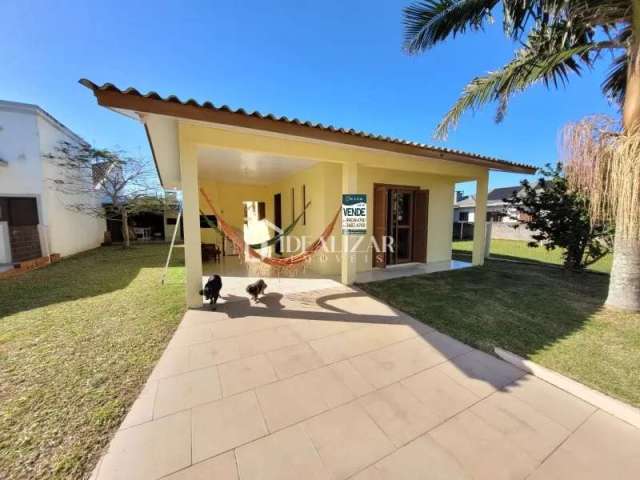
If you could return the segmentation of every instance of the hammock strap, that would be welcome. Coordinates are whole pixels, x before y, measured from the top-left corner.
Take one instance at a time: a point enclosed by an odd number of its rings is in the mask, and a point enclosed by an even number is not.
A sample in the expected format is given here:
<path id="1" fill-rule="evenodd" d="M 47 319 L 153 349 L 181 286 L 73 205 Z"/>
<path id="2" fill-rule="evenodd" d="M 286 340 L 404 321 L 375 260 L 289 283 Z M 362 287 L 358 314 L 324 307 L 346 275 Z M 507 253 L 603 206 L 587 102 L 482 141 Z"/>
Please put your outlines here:
<path id="1" fill-rule="evenodd" d="M 221 217 L 204 190 L 201 187 L 200 192 L 211 210 L 217 219 L 220 230 L 233 242 L 239 251 L 246 252 L 251 256 L 271 266 L 282 268 L 287 268 L 306 261 L 315 253 L 319 250 L 330 235 L 334 228 L 340 213 L 341 209 L 338 209 L 331 222 L 325 228 L 320 237 L 301 253 L 284 258 L 265 257 L 245 243 L 243 239 L 235 229 L 231 226 Z"/>
<path id="2" fill-rule="evenodd" d="M 254 249 L 258 249 L 263 248 L 274 245 L 281 238 L 288 235 L 295 227 L 303 217 L 306 211 L 311 204 L 309 201 L 305 206 L 302 212 L 295 218 L 293 222 L 289 225 L 281 232 L 263 242 L 248 245 Z M 204 212 L 200 208 L 200 213 L 209 227 L 216 230 L 222 235 L 224 234 L 217 225 L 212 222 Z"/>

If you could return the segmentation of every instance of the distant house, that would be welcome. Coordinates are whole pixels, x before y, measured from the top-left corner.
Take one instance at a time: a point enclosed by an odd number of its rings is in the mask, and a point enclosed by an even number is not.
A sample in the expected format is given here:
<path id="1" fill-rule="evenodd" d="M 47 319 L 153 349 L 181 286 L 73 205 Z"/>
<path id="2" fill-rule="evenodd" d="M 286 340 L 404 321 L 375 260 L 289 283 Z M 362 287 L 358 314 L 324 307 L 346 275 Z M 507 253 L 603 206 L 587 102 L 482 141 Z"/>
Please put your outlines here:
<path id="1" fill-rule="evenodd" d="M 65 195 L 51 187 L 51 180 L 58 178 L 60 173 L 52 163 L 43 157 L 52 152 L 61 141 L 78 144 L 86 143 L 83 139 L 38 106 L 29 104 L 0 100 L 0 264 L 11 264 L 46 256 L 55 253 L 66 256 L 99 246 L 102 242 L 105 229 L 105 220 L 68 209 L 69 200 Z M 87 178 L 88 183 L 93 184 L 93 178 Z"/>
<path id="2" fill-rule="evenodd" d="M 505 199 L 519 193 L 522 188 L 520 185 L 517 186 L 497 188 L 492 190 L 488 193 L 486 209 L 486 221 L 512 223 L 518 222 L 513 217 L 518 215 L 517 211 L 504 201 Z M 476 208 L 475 196 L 462 196 L 458 194 L 454 206 L 454 223 L 475 223 L 475 206 Z"/>

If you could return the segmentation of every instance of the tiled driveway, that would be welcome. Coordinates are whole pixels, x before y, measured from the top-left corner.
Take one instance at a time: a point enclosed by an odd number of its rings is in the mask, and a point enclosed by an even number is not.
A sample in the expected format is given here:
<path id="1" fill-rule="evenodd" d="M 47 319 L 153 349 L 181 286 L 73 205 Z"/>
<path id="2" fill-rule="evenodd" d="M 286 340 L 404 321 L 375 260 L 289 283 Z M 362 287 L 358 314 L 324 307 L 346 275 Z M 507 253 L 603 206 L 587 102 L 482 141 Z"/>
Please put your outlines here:
<path id="1" fill-rule="evenodd" d="M 474 478 L 499 479 L 640 478 L 640 431 L 583 402 L 491 356 L 472 349 L 397 312 L 358 291 L 339 286 L 330 289 L 286 295 L 270 294 L 258 305 L 243 301 L 222 305 L 218 312 L 189 311 L 95 472 L 98 479 L 265 479 L 451 479 Z"/>

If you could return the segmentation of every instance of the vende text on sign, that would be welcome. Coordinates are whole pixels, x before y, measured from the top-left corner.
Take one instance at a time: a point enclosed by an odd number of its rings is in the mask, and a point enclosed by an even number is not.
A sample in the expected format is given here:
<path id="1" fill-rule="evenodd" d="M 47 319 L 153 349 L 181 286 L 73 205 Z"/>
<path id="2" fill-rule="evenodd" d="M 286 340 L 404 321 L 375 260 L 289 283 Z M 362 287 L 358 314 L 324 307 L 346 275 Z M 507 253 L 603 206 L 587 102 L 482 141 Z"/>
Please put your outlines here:
<path id="1" fill-rule="evenodd" d="M 366 194 L 342 194 L 342 233 L 345 235 L 359 235 L 366 234 L 367 230 L 367 199 Z"/>

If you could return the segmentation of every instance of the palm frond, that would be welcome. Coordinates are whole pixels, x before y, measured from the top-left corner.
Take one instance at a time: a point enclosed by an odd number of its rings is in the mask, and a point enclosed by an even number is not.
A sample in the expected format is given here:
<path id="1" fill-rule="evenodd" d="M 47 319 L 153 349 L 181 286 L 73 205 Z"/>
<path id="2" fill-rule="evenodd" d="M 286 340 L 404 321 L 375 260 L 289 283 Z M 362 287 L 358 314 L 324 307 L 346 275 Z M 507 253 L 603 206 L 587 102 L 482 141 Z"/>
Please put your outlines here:
<path id="1" fill-rule="evenodd" d="M 444 139 L 451 128 L 456 126 L 464 112 L 468 110 L 476 111 L 479 107 L 494 101 L 500 102 L 495 120 L 500 121 L 504 118 L 510 97 L 537 82 L 541 81 L 548 87 L 551 83 L 555 86 L 564 85 L 571 73 L 580 74 L 582 62 L 578 62 L 575 57 L 582 58 L 590 52 L 599 49 L 598 43 L 588 43 L 545 53 L 527 46 L 519 51 L 516 58 L 499 70 L 490 73 L 484 76 L 475 78 L 465 87 L 461 96 L 445 116 L 437 127 L 435 136 Z"/>
<path id="2" fill-rule="evenodd" d="M 628 56 L 625 54 L 617 56 L 614 60 L 606 78 L 602 84 L 601 87 L 606 97 L 612 102 L 620 106 L 624 105 L 624 100 L 626 91 L 628 64 Z"/>
<path id="3" fill-rule="evenodd" d="M 629 63 L 628 52 L 619 55 L 614 58 L 610 69 L 607 76 L 601 86 L 604 94 L 610 101 L 617 104 L 622 107 L 625 97 L 627 82 L 627 75 Z M 632 32 L 631 23 L 627 23 L 625 27 L 619 30 L 618 34 L 615 40 L 621 45 L 629 46 L 632 36 Z"/>
<path id="4" fill-rule="evenodd" d="M 491 11 L 500 0 L 423 0 L 410 5 L 404 9 L 405 43 L 405 49 L 410 53 L 415 53 L 426 50 L 450 36 L 455 36 L 468 30 L 479 30 L 483 28 L 484 23 L 492 20 Z"/>

